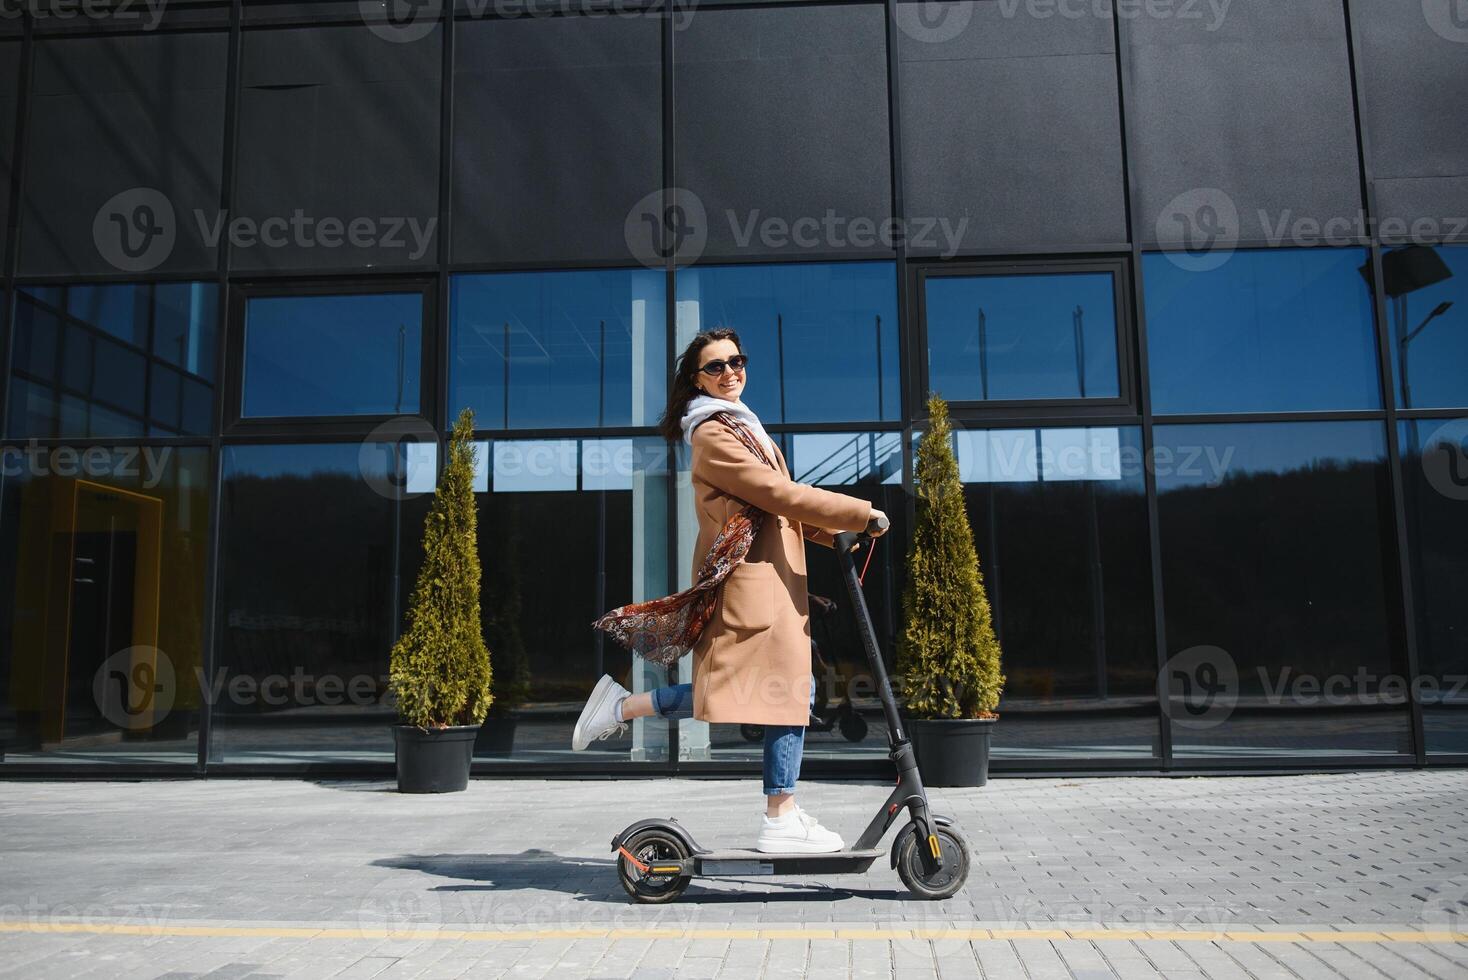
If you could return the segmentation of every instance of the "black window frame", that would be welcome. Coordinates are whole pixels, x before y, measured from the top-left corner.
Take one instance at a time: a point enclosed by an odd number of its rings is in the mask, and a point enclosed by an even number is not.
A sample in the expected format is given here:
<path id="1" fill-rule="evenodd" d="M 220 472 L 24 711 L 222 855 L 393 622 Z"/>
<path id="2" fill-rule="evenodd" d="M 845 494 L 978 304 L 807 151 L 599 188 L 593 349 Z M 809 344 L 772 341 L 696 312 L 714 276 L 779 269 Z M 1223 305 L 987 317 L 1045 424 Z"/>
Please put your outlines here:
<path id="1" fill-rule="evenodd" d="M 226 322 L 227 372 L 222 382 L 223 436 L 299 436 L 304 437 L 365 435 L 392 419 L 419 417 L 436 429 L 442 428 L 438 369 L 437 304 L 438 287 L 435 275 L 401 278 L 284 280 L 277 278 L 238 283 L 231 285 Z M 421 299 L 422 320 L 420 328 L 419 405 L 415 412 L 318 416 L 246 416 L 241 413 L 244 387 L 245 315 L 249 300 L 258 298 L 396 294 L 418 294 Z"/>
<path id="2" fill-rule="evenodd" d="M 1112 276 L 1113 286 L 1118 395 L 1113 397 L 964 400 L 949 400 L 949 409 L 955 419 L 992 421 L 997 418 L 1114 417 L 1121 415 L 1139 415 L 1132 322 L 1134 306 L 1130 293 L 1132 281 L 1130 258 L 1118 256 L 1068 259 L 1045 258 L 1033 260 L 1012 259 L 926 262 L 909 261 L 908 341 L 913 418 L 926 419 L 926 393 L 930 391 L 926 286 L 930 278 L 1012 277 L 1023 275 L 1052 275 L 1103 273 Z"/>

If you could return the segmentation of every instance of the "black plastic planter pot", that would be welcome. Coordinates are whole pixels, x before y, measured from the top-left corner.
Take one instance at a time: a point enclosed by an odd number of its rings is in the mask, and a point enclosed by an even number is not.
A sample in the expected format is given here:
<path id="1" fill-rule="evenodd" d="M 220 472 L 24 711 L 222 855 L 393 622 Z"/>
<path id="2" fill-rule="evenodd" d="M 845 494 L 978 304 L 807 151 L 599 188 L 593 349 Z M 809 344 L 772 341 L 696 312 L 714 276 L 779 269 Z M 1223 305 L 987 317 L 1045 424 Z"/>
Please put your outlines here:
<path id="1" fill-rule="evenodd" d="M 405 793 L 438 793 L 464 791 L 467 787 L 475 739 L 480 726 L 452 726 L 447 728 L 426 730 L 407 725 L 394 725 L 394 734 L 398 790 Z"/>
<path id="2" fill-rule="evenodd" d="M 997 719 L 932 720 L 922 719 L 908 720 L 907 726 L 917 757 L 920 775 L 925 785 L 939 787 L 965 787 L 984 786 L 987 781 L 992 730 Z"/>

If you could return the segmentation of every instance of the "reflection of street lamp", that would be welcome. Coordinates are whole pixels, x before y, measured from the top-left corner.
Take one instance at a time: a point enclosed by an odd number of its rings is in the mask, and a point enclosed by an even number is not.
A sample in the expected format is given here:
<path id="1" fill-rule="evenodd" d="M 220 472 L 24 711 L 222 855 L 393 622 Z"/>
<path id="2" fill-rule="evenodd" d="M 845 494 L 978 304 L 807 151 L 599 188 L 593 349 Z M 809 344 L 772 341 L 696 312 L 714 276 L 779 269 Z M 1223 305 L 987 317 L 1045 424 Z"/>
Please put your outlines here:
<path id="1" fill-rule="evenodd" d="M 1076 368 L 1079 392 L 1081 399 L 1086 397 L 1085 377 L 1084 373 L 1085 353 L 1083 326 L 1083 308 L 1078 304 L 1073 312 L 1073 323 L 1074 343 L 1076 355 Z"/>
<path id="2" fill-rule="evenodd" d="M 1453 272 L 1434 248 L 1423 245 L 1412 245 L 1386 252 L 1381 259 L 1383 289 L 1393 303 L 1392 321 L 1402 409 L 1411 409 L 1408 345 L 1435 319 L 1451 308 L 1452 302 L 1442 302 L 1414 329 L 1407 331 L 1407 297 L 1409 293 L 1440 283 L 1452 277 Z M 1422 530 L 1416 494 L 1407 492 L 1404 464 L 1403 482 L 1404 506 L 1408 538 L 1405 545 L 1415 607 L 1415 618 L 1418 623 L 1425 622 L 1427 593 L 1422 587 L 1424 576 L 1421 541 Z M 1404 419 L 1408 444 L 1402 460 L 1420 460 L 1419 436 L 1416 418 Z M 1374 292 L 1374 278 L 1369 260 L 1359 271 Z"/>
<path id="3" fill-rule="evenodd" d="M 597 569 L 595 610 L 606 609 L 607 560 L 606 543 L 607 515 L 606 482 L 604 478 L 598 492 Z M 605 362 L 606 333 L 605 320 L 600 319 L 599 324 L 598 381 L 598 434 L 605 423 L 605 385 L 606 381 Z M 604 672 L 604 631 L 595 629 L 595 645 L 594 649 L 595 675 L 599 678 Z M 580 448 L 584 454 L 584 441 Z M 584 466 L 582 474 L 584 483 Z"/>
<path id="4" fill-rule="evenodd" d="M 1453 301 L 1443 301 L 1417 327 L 1401 336 L 1398 341 L 1398 356 L 1403 408 L 1411 408 L 1411 401 L 1408 366 L 1408 352 L 1407 345 L 1416 337 L 1436 318 L 1447 312 L 1453 305 Z M 1406 297 L 1398 298 L 1404 317 L 1397 322 L 1398 331 L 1404 325 L 1405 319 Z"/>
<path id="5" fill-rule="evenodd" d="M 1453 272 L 1434 248 L 1423 245 L 1411 245 L 1386 252 L 1381 259 L 1383 287 L 1387 297 L 1392 300 L 1392 325 L 1398 363 L 1398 375 L 1403 409 L 1412 408 L 1408 383 L 1407 344 L 1414 338 L 1435 318 L 1443 313 L 1451 304 L 1441 304 L 1416 328 L 1408 332 L 1406 326 L 1408 318 L 1407 301 L 1408 294 L 1437 284 L 1453 277 Z M 1370 288 L 1375 289 L 1372 267 L 1369 261 L 1358 269 Z"/>
<path id="6" fill-rule="evenodd" d="M 988 376 L 986 322 L 986 312 L 981 306 L 978 311 L 978 333 L 981 382 L 981 396 L 983 400 L 988 400 Z"/>
<path id="7" fill-rule="evenodd" d="M 401 536 L 403 499 L 406 493 L 407 469 L 405 455 L 407 451 L 404 444 L 400 442 L 392 447 L 394 468 L 403 467 L 397 474 L 395 498 L 392 502 L 392 521 L 390 585 L 390 637 L 397 628 L 400 612 L 401 568 Z M 405 355 L 406 325 L 400 321 L 398 335 L 395 407 L 394 416 L 401 416 L 405 382 Z"/>

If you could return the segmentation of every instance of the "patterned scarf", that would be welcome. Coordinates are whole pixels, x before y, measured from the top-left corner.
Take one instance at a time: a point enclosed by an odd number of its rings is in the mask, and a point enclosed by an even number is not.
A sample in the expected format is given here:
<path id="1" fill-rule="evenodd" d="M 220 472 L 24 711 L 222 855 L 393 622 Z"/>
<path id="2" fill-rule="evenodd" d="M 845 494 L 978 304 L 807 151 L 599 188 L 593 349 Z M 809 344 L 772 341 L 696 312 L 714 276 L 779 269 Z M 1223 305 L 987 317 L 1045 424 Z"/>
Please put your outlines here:
<path id="1" fill-rule="evenodd" d="M 762 524 L 765 512 L 747 504 L 728 520 L 714 540 L 697 573 L 694 586 L 667 597 L 617 607 L 595 621 L 593 627 L 604 631 L 619 644 L 655 665 L 671 667 L 694 646 L 711 618 L 718 587 L 735 566 L 744 560 Z M 729 413 L 721 412 L 710 416 L 709 421 L 718 421 L 731 429 L 751 453 L 767 465 L 778 468 L 770 459 L 749 427 Z"/>

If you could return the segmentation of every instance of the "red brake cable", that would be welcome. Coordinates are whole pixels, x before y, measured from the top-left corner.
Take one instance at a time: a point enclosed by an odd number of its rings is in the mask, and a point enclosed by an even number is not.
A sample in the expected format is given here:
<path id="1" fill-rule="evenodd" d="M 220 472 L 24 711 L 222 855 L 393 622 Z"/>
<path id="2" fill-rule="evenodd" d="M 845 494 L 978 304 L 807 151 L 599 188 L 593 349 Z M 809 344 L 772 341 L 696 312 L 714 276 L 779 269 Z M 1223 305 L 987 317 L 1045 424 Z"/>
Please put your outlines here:
<path id="1" fill-rule="evenodd" d="M 864 586 L 864 578 L 871 561 L 875 548 L 877 538 L 870 538 L 869 543 L 868 555 L 861 571 L 858 577 L 859 584 Z"/>

